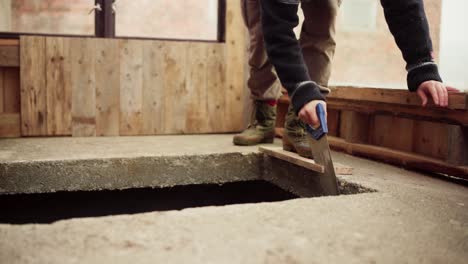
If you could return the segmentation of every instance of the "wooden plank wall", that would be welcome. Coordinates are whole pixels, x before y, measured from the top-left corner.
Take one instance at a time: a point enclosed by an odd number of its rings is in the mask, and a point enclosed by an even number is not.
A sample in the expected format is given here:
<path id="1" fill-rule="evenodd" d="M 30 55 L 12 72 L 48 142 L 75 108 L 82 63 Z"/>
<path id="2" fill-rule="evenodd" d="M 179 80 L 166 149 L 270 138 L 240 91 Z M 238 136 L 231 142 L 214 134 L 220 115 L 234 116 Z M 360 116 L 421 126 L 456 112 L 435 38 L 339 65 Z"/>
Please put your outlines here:
<path id="1" fill-rule="evenodd" d="M 16 40 L 0 40 L 0 137 L 16 137 L 20 136 L 20 100 L 19 67 L 18 69 L 19 61 L 19 42 Z"/>
<path id="2" fill-rule="evenodd" d="M 24 36 L 21 41 L 22 107 L 22 136 L 96 136 L 172 134 L 229 132 L 241 130 L 244 126 L 242 103 L 236 104 L 243 98 L 244 88 L 243 82 L 235 82 L 230 71 L 225 43 L 215 43 L 103 39 Z"/>

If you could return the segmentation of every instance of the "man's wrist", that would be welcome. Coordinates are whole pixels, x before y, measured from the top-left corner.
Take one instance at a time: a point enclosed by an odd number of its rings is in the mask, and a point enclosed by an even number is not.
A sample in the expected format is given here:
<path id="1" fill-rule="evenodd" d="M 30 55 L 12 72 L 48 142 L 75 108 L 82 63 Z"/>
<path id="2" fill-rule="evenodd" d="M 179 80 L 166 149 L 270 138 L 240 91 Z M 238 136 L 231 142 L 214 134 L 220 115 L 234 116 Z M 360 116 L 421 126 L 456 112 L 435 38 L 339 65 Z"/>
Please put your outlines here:
<path id="1" fill-rule="evenodd" d="M 432 80 L 442 82 L 438 69 L 437 65 L 433 62 L 427 62 L 407 67 L 408 71 L 407 77 L 407 81 L 408 89 L 413 92 L 417 90 L 421 83 Z"/>
<path id="2" fill-rule="evenodd" d="M 298 84 L 295 90 L 291 96 L 291 102 L 294 110 L 297 115 L 304 105 L 311 101 L 316 100 L 321 100 L 325 101 L 325 97 L 322 95 L 318 86 L 315 82 L 309 81 Z"/>

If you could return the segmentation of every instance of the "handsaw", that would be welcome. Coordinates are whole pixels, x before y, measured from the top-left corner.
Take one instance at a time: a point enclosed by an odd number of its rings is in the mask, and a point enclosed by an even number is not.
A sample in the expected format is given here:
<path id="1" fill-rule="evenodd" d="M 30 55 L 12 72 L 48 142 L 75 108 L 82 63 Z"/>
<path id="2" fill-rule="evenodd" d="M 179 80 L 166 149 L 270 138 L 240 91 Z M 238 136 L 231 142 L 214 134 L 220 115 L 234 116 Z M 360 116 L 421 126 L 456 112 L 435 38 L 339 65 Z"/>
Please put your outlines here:
<path id="1" fill-rule="evenodd" d="M 306 129 L 309 135 L 307 138 L 312 151 L 314 162 L 323 166 L 324 166 L 324 173 L 318 173 L 320 179 L 320 185 L 323 189 L 323 193 L 329 195 L 338 195 L 339 193 L 337 180 L 333 163 L 331 156 L 330 151 L 329 145 L 327 137 L 328 129 L 326 117 L 325 110 L 322 104 L 317 104 L 316 109 L 317 116 L 321 125 L 317 129 L 307 124 Z"/>

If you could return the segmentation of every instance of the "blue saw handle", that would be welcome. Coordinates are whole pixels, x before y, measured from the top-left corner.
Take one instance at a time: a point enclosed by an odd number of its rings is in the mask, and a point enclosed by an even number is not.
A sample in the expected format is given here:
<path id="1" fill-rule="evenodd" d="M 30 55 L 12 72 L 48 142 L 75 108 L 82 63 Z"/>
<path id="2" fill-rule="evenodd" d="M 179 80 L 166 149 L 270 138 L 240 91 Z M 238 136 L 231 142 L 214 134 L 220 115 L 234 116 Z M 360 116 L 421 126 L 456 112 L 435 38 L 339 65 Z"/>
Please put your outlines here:
<path id="1" fill-rule="evenodd" d="M 316 109 L 316 113 L 320 123 L 320 126 L 316 129 L 315 129 L 311 126 L 308 124 L 306 125 L 306 129 L 309 134 L 316 140 L 318 140 L 324 135 L 328 133 L 328 129 L 326 117 L 325 112 L 325 110 L 322 104 L 317 104 Z"/>

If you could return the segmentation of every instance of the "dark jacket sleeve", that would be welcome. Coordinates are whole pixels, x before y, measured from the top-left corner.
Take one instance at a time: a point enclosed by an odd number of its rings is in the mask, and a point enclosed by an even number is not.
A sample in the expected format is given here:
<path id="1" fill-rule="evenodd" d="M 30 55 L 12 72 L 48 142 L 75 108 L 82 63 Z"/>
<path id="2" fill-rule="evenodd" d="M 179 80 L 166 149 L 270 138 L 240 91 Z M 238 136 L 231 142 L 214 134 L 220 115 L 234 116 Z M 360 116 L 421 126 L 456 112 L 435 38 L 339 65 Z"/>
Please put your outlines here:
<path id="1" fill-rule="evenodd" d="M 400 49 L 407 64 L 408 73 L 407 78 L 408 87 L 410 91 L 416 91 L 420 84 L 426 81 L 431 80 L 442 81 L 438 71 L 437 65 L 433 62 L 432 53 L 433 49 L 429 31 L 429 27 L 424 8 L 423 0 L 381 0 L 386 20 L 390 30 L 394 37 L 397 44 Z"/>
<path id="2" fill-rule="evenodd" d="M 297 14 L 298 5 L 293 3 L 288 4 L 279 2 L 276 0 L 261 0 L 262 12 L 262 23 L 266 49 L 268 57 L 275 68 L 282 85 L 286 88 L 290 96 L 293 107 L 296 113 L 307 103 L 313 100 L 325 100 L 321 93 L 318 85 L 310 79 L 306 65 L 304 61 L 301 49 L 293 30 L 298 25 L 299 21 Z"/>

